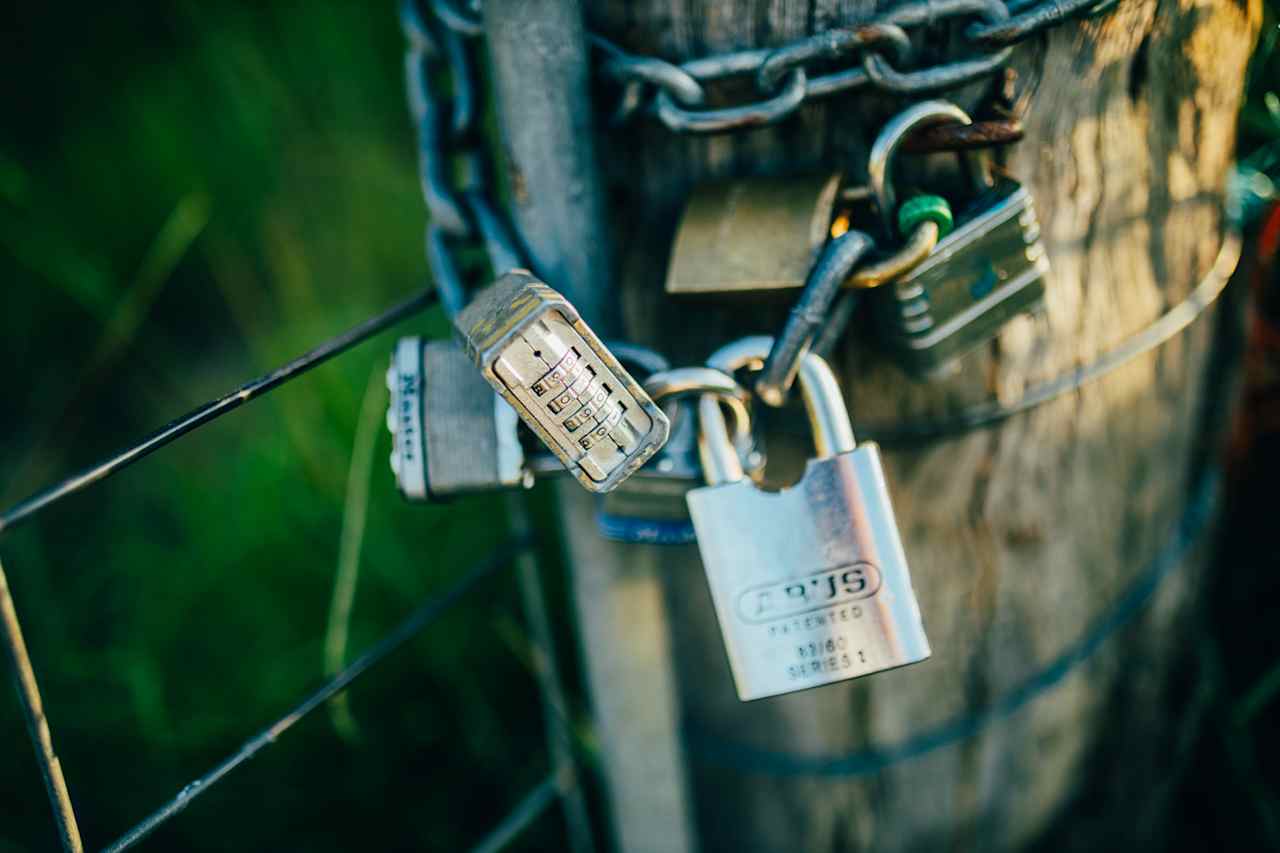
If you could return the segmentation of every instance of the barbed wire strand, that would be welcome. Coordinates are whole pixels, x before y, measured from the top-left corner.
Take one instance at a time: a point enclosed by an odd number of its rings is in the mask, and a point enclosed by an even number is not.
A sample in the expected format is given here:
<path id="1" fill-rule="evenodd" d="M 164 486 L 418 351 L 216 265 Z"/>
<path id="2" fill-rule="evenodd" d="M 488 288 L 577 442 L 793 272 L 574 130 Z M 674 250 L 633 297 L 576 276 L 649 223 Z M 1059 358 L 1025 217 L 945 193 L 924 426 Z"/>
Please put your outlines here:
<path id="1" fill-rule="evenodd" d="M 83 847 L 74 810 L 59 759 L 54 749 L 50 728 L 44 710 L 35 672 L 27 650 L 3 565 L 0 563 L 0 622 L 3 626 L 4 639 L 13 670 L 15 685 L 23 710 L 28 731 L 42 775 L 63 849 L 69 853 L 81 853 Z"/>
<path id="2" fill-rule="evenodd" d="M 104 853 L 117 853 L 134 846 L 187 807 L 193 800 L 272 743 L 304 717 L 344 690 L 358 678 L 440 618 L 479 582 L 508 566 L 517 555 L 536 544 L 532 535 L 512 537 L 468 570 L 443 593 L 424 602 L 397 626 L 334 677 L 308 695 L 290 711 L 245 742 L 236 752 L 179 791 L 177 795 L 104 849 Z"/>
<path id="3" fill-rule="evenodd" d="M 1163 580 L 1182 564 L 1210 527 L 1221 478 L 1220 472 L 1211 469 L 1202 474 L 1191 490 L 1187 505 L 1170 538 L 1136 576 L 1124 592 L 1093 621 L 1086 631 L 1053 659 L 986 706 L 944 722 L 928 730 L 887 745 L 869 747 L 838 755 L 809 755 L 764 749 L 707 732 L 693 723 L 686 728 L 690 755 L 703 764 L 768 775 L 846 777 L 874 774 L 894 765 L 974 737 L 994 722 L 1007 718 L 1054 688 L 1089 659 L 1119 630 L 1132 621 L 1148 604 Z"/>
<path id="4" fill-rule="evenodd" d="M 0 514 L 0 536 L 52 505 L 120 471 L 168 444 L 250 401 L 286 383 L 407 318 L 421 312 L 436 302 L 439 296 L 433 288 L 427 288 L 376 316 L 334 337 L 278 368 L 246 383 L 229 393 L 200 406 L 105 460 L 21 501 Z"/>

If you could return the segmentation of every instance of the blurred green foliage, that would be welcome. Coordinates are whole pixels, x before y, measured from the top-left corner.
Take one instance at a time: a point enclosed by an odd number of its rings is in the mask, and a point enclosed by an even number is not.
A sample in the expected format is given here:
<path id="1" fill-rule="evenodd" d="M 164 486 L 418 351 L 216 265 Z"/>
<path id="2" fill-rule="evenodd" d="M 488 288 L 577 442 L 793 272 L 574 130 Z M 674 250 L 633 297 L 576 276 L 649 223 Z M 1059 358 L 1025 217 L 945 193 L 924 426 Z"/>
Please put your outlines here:
<path id="1" fill-rule="evenodd" d="M 6 281 L 0 315 L 0 351 L 10 376 L 0 414 L 0 503 L 7 504 L 424 287 L 423 210 L 402 86 L 402 41 L 391 6 L 319 0 L 304 4 L 65 4 L 27 7 L 12 25 L 2 86 L 9 118 L 0 148 L 0 264 Z M 128 828 L 318 684 L 356 418 L 371 376 L 380 387 L 392 332 L 197 433 L 5 537 L 2 553 L 89 849 L 98 848 Z M 316 714 L 161 831 L 148 849 L 455 850 L 474 842 L 548 770 L 514 583 L 488 585 L 351 691 L 357 740 L 340 739 L 326 714 Z M 379 428 L 349 650 L 354 656 L 501 539 L 506 529 L 500 501 L 472 498 L 444 508 L 406 506 L 396 494 L 386 467 L 389 437 Z M 56 842 L 38 774 L 14 701 L 2 701 L 0 719 L 10 760 L 0 763 L 0 851 L 48 849 Z M 547 816 L 523 842 L 530 849 L 559 846 L 558 817 Z M 447 327 L 435 312 L 396 331 L 442 335 Z"/>

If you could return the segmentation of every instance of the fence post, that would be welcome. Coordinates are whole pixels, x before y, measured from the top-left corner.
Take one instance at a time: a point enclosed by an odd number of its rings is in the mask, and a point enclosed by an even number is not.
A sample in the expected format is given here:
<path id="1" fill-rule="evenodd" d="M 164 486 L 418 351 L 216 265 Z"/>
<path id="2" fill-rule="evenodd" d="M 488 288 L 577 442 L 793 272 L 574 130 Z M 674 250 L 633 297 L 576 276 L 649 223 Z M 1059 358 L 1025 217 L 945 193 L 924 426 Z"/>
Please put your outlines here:
<path id="1" fill-rule="evenodd" d="M 606 337 L 619 332 L 619 312 L 601 190 L 596 168 L 588 85 L 588 48 L 578 0 L 485 0 L 484 20 L 497 106 L 502 127 L 513 217 L 537 272 L 572 301 L 593 328 Z M 600 760 L 618 849 L 626 852 L 685 853 L 693 849 L 666 612 L 657 562 L 640 562 L 635 550 L 601 540 L 594 529 L 594 498 L 572 483 L 559 490 L 581 644 L 600 746 Z"/>

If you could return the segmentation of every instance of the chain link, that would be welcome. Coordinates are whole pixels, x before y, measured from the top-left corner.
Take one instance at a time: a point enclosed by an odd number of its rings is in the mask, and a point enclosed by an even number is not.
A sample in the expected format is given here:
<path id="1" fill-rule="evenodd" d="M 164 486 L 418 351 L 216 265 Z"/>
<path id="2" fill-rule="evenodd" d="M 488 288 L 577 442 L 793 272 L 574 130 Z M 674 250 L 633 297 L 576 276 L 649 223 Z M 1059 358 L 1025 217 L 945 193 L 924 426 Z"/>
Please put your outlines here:
<path id="1" fill-rule="evenodd" d="M 473 38 L 481 33 L 481 24 L 473 5 L 465 7 L 446 0 L 432 0 L 428 17 L 416 0 L 401 0 L 400 17 L 406 40 L 405 69 L 406 91 L 410 115 L 417 133 L 420 179 L 428 215 L 425 237 L 425 256 L 446 313 L 453 316 L 467 304 L 463 255 L 473 245 L 483 248 L 494 276 L 523 265 L 523 254 L 491 193 L 488 151 L 476 126 L 479 109 Z"/>
<path id="2" fill-rule="evenodd" d="M 1008 61 L 1013 46 L 1047 29 L 1075 18 L 1092 17 L 1111 10 L 1119 0 L 951 0 L 908 0 L 864 22 L 844 25 L 776 47 L 733 51 L 676 63 L 656 57 L 631 54 L 597 33 L 589 36 L 592 47 L 599 53 L 598 74 L 619 88 L 610 118 L 614 124 L 625 122 L 642 112 L 653 114 L 672 131 L 697 134 L 725 132 L 779 122 L 796 112 L 805 102 L 867 87 L 900 96 L 916 96 L 961 87 L 994 74 Z M 919 66 L 907 30 L 928 29 L 965 20 L 971 21 L 961 35 L 974 54 L 961 59 Z M 469 38 L 482 32 L 477 0 L 431 0 L 435 18 L 456 37 Z M 718 84 L 730 78 L 750 79 L 759 98 L 714 108 L 707 84 Z"/>

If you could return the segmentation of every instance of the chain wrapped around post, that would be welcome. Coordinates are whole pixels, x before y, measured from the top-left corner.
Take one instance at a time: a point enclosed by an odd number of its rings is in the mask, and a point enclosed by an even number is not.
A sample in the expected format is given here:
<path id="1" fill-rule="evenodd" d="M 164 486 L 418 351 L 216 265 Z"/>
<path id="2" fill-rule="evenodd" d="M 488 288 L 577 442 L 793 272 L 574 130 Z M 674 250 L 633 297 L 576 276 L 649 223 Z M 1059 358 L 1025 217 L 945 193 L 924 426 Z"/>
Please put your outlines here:
<path id="1" fill-rule="evenodd" d="M 912 96 L 958 88 L 993 74 L 1007 62 L 1012 47 L 1044 30 L 1076 18 L 1097 16 L 1111 10 L 1119 0 L 1043 0 L 1039 3 L 995 0 L 908 0 L 864 22 L 851 22 L 772 48 L 737 50 L 677 63 L 659 57 L 634 55 L 596 33 L 589 37 L 600 58 L 596 73 L 618 88 L 614 107 L 607 111 L 616 125 L 642 113 L 654 115 L 672 131 L 695 134 L 727 132 L 776 123 L 795 113 L 807 101 L 868 87 L 892 94 Z M 960 36 L 973 52 L 964 58 L 918 66 L 907 30 L 934 27 L 968 21 Z M 434 17 L 457 38 L 467 38 L 481 33 L 477 0 L 433 0 Z M 730 78 L 752 79 L 758 98 L 729 106 L 710 108 L 707 86 Z M 1009 137 L 1008 127 L 995 131 Z"/>
<path id="2" fill-rule="evenodd" d="M 417 133 L 420 177 L 428 218 L 425 239 L 427 261 L 446 313 L 454 317 L 467 303 L 462 253 L 472 244 L 481 244 L 494 277 L 523 265 L 523 255 L 496 203 L 492 200 L 488 151 L 476 125 L 478 110 L 475 59 L 470 39 L 480 34 L 479 20 L 445 0 L 431 3 L 432 18 L 424 16 L 417 0 L 401 0 L 400 20 L 406 40 L 405 83 L 410 115 Z M 446 99 L 436 93 L 443 77 L 449 82 L 450 97 Z"/>

